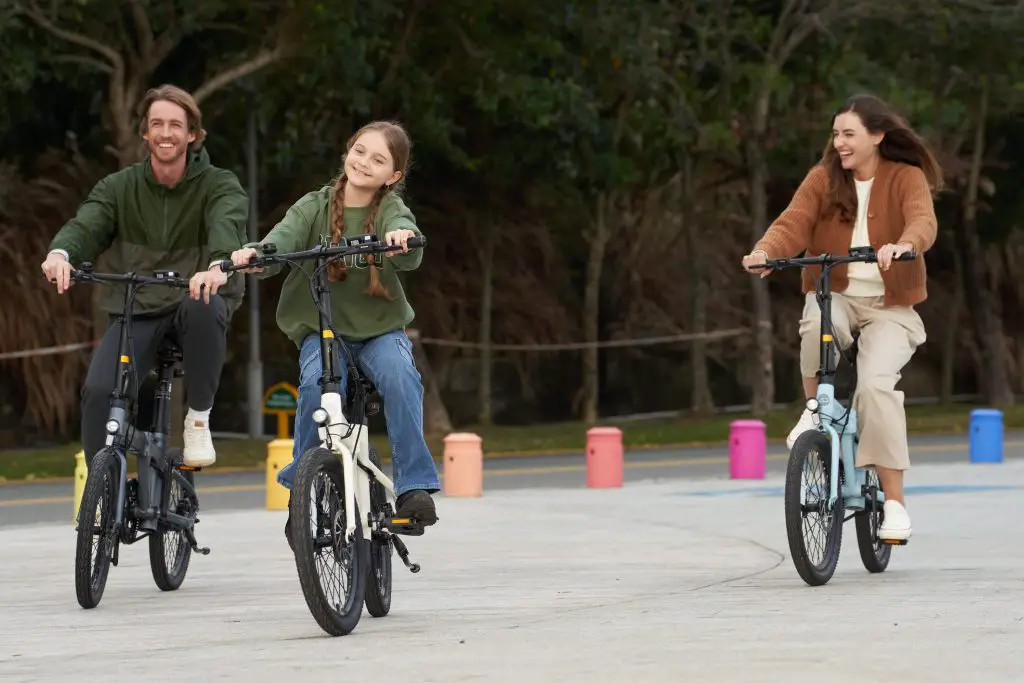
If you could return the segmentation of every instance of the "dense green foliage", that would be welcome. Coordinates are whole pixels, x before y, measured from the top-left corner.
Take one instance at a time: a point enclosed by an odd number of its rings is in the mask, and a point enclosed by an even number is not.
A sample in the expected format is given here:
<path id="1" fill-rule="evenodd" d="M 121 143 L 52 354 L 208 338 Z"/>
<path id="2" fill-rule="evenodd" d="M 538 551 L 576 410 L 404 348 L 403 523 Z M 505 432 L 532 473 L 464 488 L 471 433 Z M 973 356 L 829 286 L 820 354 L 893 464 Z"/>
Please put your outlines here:
<path id="1" fill-rule="evenodd" d="M 494 420 L 507 423 L 745 403 L 761 406 L 798 397 L 796 324 L 802 304 L 795 273 L 757 284 L 740 269 L 739 259 L 782 207 L 828 140 L 832 112 L 847 95 L 868 90 L 888 99 L 937 147 L 949 185 L 938 201 L 941 237 L 928 257 L 930 298 L 920 309 L 931 336 L 904 375 L 907 395 L 930 396 L 980 392 L 1003 404 L 1024 384 L 1020 273 L 1024 124 L 1024 17 L 1020 3 L 958 0 L 572 0 L 556 3 L 532 0 L 366 1 L 359 3 L 132 0 L 0 0 L 0 267 L 8 290 L 24 292 L 0 301 L 0 353 L 91 339 L 88 292 L 60 302 L 38 275 L 45 245 L 97 178 L 133 157 L 138 142 L 133 108 L 146 87 L 171 81 L 199 94 L 213 163 L 235 170 L 247 186 L 246 149 L 250 107 L 257 119 L 259 234 L 265 234 L 297 197 L 336 174 L 345 142 L 358 125 L 375 118 L 398 119 L 414 140 L 413 169 L 404 192 L 431 242 L 422 269 L 408 278 L 430 377 L 455 425 L 480 418 L 481 350 L 438 344 L 436 340 L 528 345 L 655 337 L 718 330 L 745 330 L 719 339 L 602 348 L 598 353 L 495 348 L 485 356 L 493 381 L 484 385 Z M 2 420 L 72 436 L 87 352 L 0 362 Z M 214 428 L 243 431 L 248 320 L 244 307 L 235 318 Z M 272 321 L 279 281 L 260 286 L 266 385 L 296 377 L 294 353 Z M 756 319 L 770 319 L 773 333 L 758 340 Z"/>

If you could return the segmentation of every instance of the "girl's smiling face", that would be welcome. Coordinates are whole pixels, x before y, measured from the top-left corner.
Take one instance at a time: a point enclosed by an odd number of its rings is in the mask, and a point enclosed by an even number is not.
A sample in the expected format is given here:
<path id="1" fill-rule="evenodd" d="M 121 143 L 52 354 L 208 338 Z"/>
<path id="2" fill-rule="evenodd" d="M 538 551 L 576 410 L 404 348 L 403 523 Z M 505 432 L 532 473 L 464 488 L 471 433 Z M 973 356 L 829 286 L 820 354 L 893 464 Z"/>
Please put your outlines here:
<path id="1" fill-rule="evenodd" d="M 384 185 L 390 185 L 398 181 L 402 175 L 400 171 L 396 171 L 393 158 L 384 135 L 376 130 L 369 130 L 360 136 L 348 151 L 345 162 L 344 171 L 348 181 L 351 185 L 374 192 Z"/>

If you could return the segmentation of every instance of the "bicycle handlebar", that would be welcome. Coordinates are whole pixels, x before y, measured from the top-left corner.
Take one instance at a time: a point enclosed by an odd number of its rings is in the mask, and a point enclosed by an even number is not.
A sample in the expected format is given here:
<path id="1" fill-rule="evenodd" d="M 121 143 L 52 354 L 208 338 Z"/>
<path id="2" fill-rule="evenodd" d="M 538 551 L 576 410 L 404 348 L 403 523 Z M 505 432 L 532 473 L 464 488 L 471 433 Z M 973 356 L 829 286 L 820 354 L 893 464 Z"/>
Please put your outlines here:
<path id="1" fill-rule="evenodd" d="M 319 245 L 307 250 L 280 254 L 276 253 L 276 246 L 272 243 L 260 245 L 264 255 L 251 258 L 247 264 L 234 265 L 229 259 L 216 262 L 222 272 L 239 271 L 254 267 L 258 268 L 283 262 L 364 254 L 376 254 L 403 250 L 401 245 L 389 245 L 380 241 L 373 235 L 363 235 L 358 237 L 346 239 L 343 244 L 336 246 Z M 426 244 L 426 238 L 422 236 L 413 236 L 407 240 L 407 247 L 412 248 L 423 248 Z"/>
<path id="2" fill-rule="evenodd" d="M 155 276 L 145 276 L 132 273 L 97 273 L 92 271 L 91 264 L 86 263 L 79 269 L 71 269 L 71 281 L 82 282 L 101 283 L 105 282 L 126 283 L 141 285 L 158 285 L 185 288 L 189 288 L 189 279 L 180 277 L 175 271 L 156 271 Z"/>
<path id="3" fill-rule="evenodd" d="M 767 260 L 764 264 L 753 264 L 749 267 L 753 269 L 767 269 L 778 270 L 790 267 L 829 266 L 853 262 L 872 263 L 877 262 L 877 253 L 869 247 L 851 249 L 849 255 L 841 256 L 826 254 L 810 257 L 796 257 L 792 258 L 786 257 Z M 912 251 L 901 254 L 892 260 L 897 261 L 911 261 L 917 259 L 917 254 Z"/>

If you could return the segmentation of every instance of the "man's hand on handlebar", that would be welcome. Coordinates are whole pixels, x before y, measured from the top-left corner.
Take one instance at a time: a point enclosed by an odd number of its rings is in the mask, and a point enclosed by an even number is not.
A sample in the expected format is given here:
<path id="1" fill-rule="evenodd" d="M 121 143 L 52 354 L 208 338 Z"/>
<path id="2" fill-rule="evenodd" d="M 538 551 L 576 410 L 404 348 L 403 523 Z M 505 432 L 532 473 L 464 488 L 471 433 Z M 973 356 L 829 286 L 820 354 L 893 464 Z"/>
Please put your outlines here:
<path id="1" fill-rule="evenodd" d="M 886 244 L 877 251 L 876 260 L 881 271 L 888 271 L 893 260 L 905 253 L 914 251 L 913 245 L 909 243 L 904 242 L 896 244 Z"/>
<path id="2" fill-rule="evenodd" d="M 408 248 L 407 241 L 416 235 L 412 230 L 404 229 L 387 232 L 384 237 L 387 245 L 399 245 L 403 247 L 402 253 L 408 253 Z M 388 251 L 385 256 L 390 257 L 397 253 L 397 251 Z"/>
<path id="3" fill-rule="evenodd" d="M 72 284 L 71 276 L 72 270 L 72 266 L 62 254 L 58 253 L 50 253 L 41 265 L 42 272 L 48 281 L 56 283 L 58 293 L 62 294 L 68 290 Z"/>
<path id="4" fill-rule="evenodd" d="M 757 266 L 763 266 L 767 261 L 767 255 L 764 251 L 758 250 L 744 256 L 742 260 L 742 265 L 747 272 L 759 272 L 761 278 L 767 277 L 772 271 L 767 268 L 757 268 Z"/>
<path id="5" fill-rule="evenodd" d="M 218 289 L 227 282 L 227 273 L 222 272 L 219 267 L 215 265 L 209 270 L 197 273 L 189 280 L 189 291 L 192 299 L 196 300 L 203 299 L 204 303 L 209 304 L 211 296 L 216 294 Z"/>
<path id="6" fill-rule="evenodd" d="M 231 261 L 233 265 L 238 266 L 244 265 L 249 263 L 251 259 L 257 258 L 259 255 L 256 249 L 252 248 L 242 248 L 231 253 Z M 254 273 L 261 272 L 263 268 L 254 267 L 241 270 L 244 273 Z"/>

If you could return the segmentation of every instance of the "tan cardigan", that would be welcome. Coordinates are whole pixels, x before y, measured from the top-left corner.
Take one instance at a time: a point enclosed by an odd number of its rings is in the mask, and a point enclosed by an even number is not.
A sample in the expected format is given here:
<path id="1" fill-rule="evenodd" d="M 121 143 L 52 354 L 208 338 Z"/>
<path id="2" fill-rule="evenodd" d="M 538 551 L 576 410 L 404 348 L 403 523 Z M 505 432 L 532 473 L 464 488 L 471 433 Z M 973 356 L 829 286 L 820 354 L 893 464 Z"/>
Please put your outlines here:
<path id="1" fill-rule="evenodd" d="M 935 243 L 937 232 L 937 222 L 930 189 L 923 171 L 912 165 L 882 159 L 877 168 L 868 206 L 868 228 L 870 244 L 876 251 L 886 244 L 904 242 L 912 244 L 918 256 L 914 261 L 900 262 L 894 261 L 890 269 L 881 273 L 885 288 L 884 305 L 911 306 L 927 299 L 926 283 L 927 277 L 923 254 Z M 827 219 L 821 216 L 829 183 L 827 169 L 817 164 L 805 177 L 788 206 L 755 245 L 754 250 L 763 250 L 769 258 L 794 257 L 806 250 L 807 257 L 823 254 L 848 255 L 853 231 L 853 222 L 842 220 L 837 214 Z M 831 287 L 833 292 L 843 292 L 848 285 L 847 266 L 843 264 L 832 268 Z M 814 291 L 814 279 L 822 270 L 817 267 L 802 270 L 802 292 Z"/>

